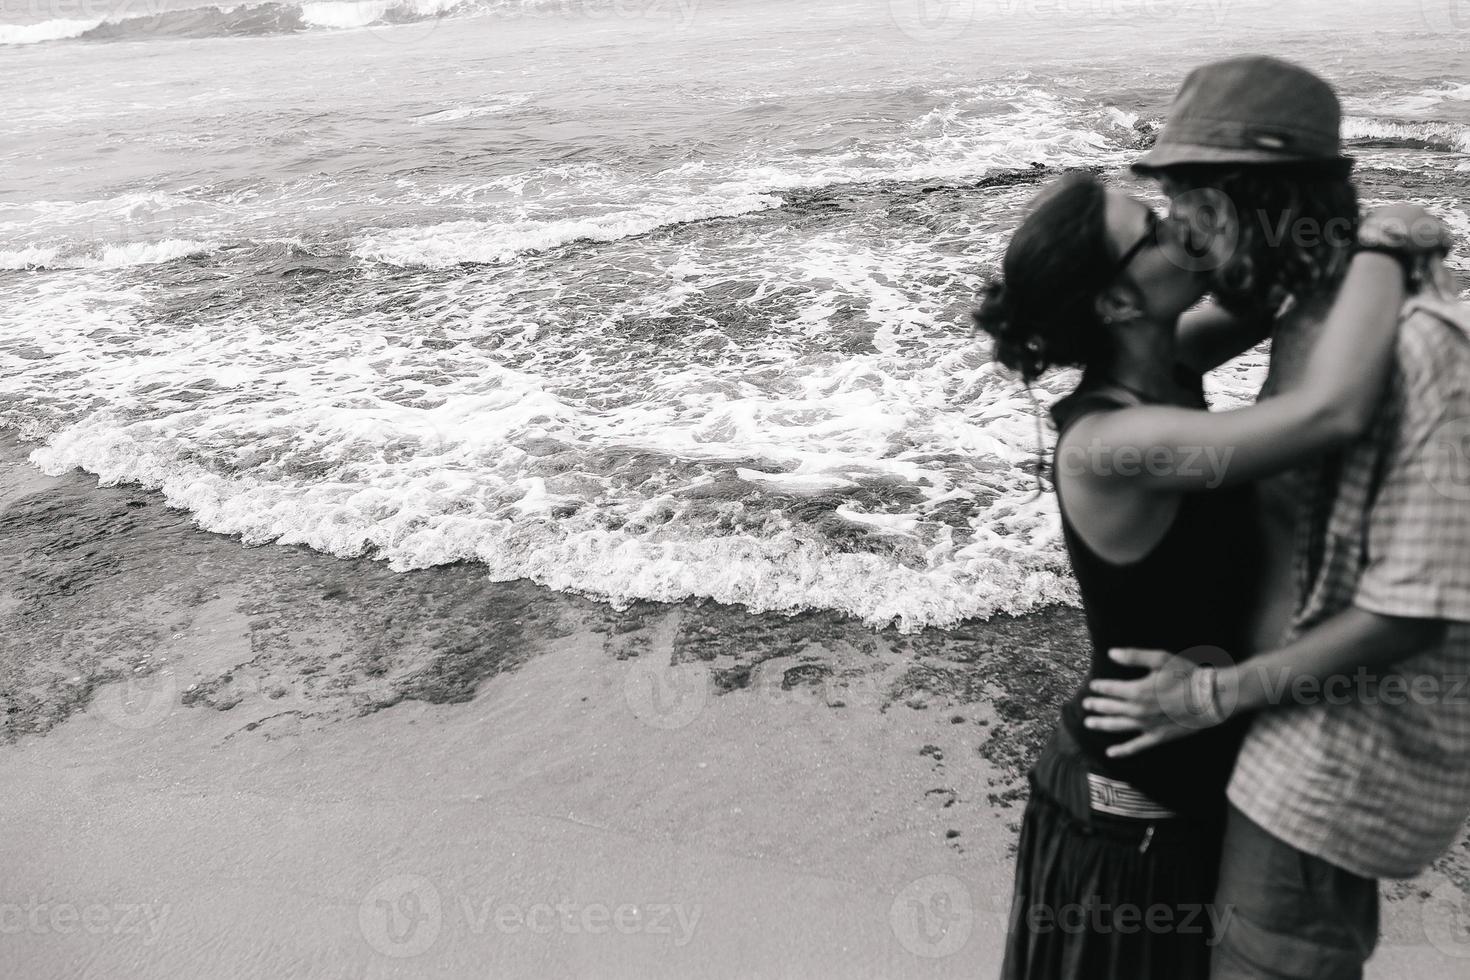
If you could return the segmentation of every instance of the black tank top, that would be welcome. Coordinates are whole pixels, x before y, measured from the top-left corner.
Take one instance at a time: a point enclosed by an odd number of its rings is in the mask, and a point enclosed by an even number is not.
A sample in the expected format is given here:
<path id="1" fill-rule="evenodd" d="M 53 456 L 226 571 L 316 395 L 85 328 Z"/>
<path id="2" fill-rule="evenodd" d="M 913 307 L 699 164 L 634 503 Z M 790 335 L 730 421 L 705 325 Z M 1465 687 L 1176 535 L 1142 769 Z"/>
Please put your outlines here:
<path id="1" fill-rule="evenodd" d="M 1253 489 L 1245 485 L 1183 493 L 1174 519 L 1160 541 L 1141 560 L 1115 565 L 1092 551 L 1078 535 L 1062 507 L 1064 537 L 1082 598 L 1093 649 L 1089 678 L 1137 679 L 1144 671 L 1115 664 L 1106 654 L 1113 647 L 1164 649 L 1200 662 L 1236 662 L 1249 656 L 1249 610 L 1259 566 L 1259 545 Z M 1081 700 L 1087 693 L 1085 685 L 1062 709 L 1062 720 L 1097 773 L 1124 780 L 1163 805 L 1188 816 L 1216 820 L 1223 811 L 1226 787 L 1247 719 L 1238 719 L 1121 760 L 1108 759 L 1105 749 L 1134 736 L 1093 731 L 1084 727 Z M 1080 389 L 1054 406 L 1053 415 L 1061 433 L 1087 414 L 1140 404 L 1142 400 L 1119 388 Z M 1191 383 L 1199 408 L 1206 407 L 1197 377 Z"/>

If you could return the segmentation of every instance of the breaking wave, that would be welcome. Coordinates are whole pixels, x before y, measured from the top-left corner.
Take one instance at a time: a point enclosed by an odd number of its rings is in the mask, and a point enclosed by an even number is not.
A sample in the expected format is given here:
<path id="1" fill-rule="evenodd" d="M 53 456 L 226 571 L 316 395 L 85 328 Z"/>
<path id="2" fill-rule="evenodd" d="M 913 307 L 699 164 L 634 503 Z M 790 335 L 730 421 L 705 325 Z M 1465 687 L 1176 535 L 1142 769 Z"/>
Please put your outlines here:
<path id="1" fill-rule="evenodd" d="M 0 45 L 25 45 L 56 41 L 131 41 L 169 38 L 248 37 L 292 33 L 314 29 L 344 29 L 417 23 L 444 17 L 485 13 L 511 13 L 527 5 L 510 0 L 317 0 L 303 4 L 275 3 L 249 3 L 230 6 L 210 6 L 139 13 L 108 18 L 50 20 L 28 25 L 0 25 Z"/>
<path id="2" fill-rule="evenodd" d="M 204 242 L 169 239 L 158 242 L 146 242 L 104 245 L 94 250 L 77 250 L 56 246 L 35 246 L 12 250 L 0 250 L 0 270 L 59 269 L 112 269 L 165 263 L 188 256 L 207 253 L 214 247 Z"/>
<path id="3" fill-rule="evenodd" d="M 1371 117 L 1349 116 L 1343 122 L 1343 138 L 1345 142 L 1360 146 L 1393 147 L 1434 150 L 1450 152 L 1470 152 L 1470 128 L 1460 124 L 1432 121 L 1408 121 Z"/>

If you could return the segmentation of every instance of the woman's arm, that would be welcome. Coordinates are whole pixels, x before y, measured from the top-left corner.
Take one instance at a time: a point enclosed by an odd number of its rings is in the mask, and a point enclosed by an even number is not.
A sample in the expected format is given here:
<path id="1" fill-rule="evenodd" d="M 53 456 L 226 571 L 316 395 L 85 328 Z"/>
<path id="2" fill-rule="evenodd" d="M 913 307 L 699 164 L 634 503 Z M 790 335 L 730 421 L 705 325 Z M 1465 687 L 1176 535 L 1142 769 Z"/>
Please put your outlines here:
<path id="1" fill-rule="evenodd" d="M 1399 311 L 1405 299 L 1404 268 L 1391 256 L 1367 251 L 1354 257 L 1299 384 L 1289 391 L 1240 410 L 1211 412 L 1168 406 L 1146 406 L 1093 415 L 1078 422 L 1072 439 L 1096 455 L 1144 462 L 1139 465 L 1109 465 L 1107 474 L 1127 474 L 1160 491 L 1191 490 L 1245 482 L 1298 465 L 1303 459 L 1358 437 L 1371 420 L 1390 366 Z M 1406 227 L 1436 221 L 1415 205 L 1397 205 L 1377 211 L 1370 220 Z M 1217 465 L 1199 466 L 1200 458 L 1215 460 Z M 1422 232 L 1414 241 L 1430 240 Z"/>
<path id="2" fill-rule="evenodd" d="M 1202 374 L 1232 359 L 1264 341 L 1269 335 L 1271 320 L 1265 317 L 1250 319 L 1234 315 L 1212 299 L 1185 313 L 1180 319 L 1177 330 L 1176 360 L 1194 373 Z"/>

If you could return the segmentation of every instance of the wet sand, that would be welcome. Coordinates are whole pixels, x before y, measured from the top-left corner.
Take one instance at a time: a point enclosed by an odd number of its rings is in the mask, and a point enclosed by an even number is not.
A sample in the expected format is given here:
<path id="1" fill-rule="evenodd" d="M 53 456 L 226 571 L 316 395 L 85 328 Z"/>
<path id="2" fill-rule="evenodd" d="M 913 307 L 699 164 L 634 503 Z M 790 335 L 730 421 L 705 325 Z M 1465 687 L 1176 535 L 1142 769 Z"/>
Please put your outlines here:
<path id="1" fill-rule="evenodd" d="M 1065 608 L 911 636 L 870 630 L 835 615 L 758 616 L 709 603 L 639 604 L 624 611 L 522 582 L 491 583 L 472 565 L 398 574 L 375 562 L 338 560 L 298 548 L 254 547 L 199 530 L 145 489 L 99 487 L 84 473 L 49 479 L 25 464 L 23 446 L 0 442 L 0 771 L 6 832 L 0 839 L 0 935 L 9 974 L 26 977 L 223 976 L 994 976 L 1009 898 L 1011 852 L 1025 792 L 1023 774 L 1083 664 L 1081 618 Z M 1459 977 L 1468 963 L 1445 904 L 1424 898 L 1451 879 L 1466 883 L 1470 849 L 1466 843 L 1421 881 L 1387 888 L 1384 947 L 1370 976 Z"/>

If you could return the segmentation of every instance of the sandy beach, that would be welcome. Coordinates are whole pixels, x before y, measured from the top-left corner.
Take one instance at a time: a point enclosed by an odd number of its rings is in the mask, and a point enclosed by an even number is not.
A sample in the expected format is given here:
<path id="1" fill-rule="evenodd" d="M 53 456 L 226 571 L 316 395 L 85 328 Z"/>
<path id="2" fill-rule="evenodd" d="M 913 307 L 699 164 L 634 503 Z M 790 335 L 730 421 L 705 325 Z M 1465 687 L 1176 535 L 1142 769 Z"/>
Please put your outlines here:
<path id="1" fill-rule="evenodd" d="M 199 530 L 145 489 L 100 487 L 82 472 L 50 479 L 24 462 L 25 448 L 7 441 L 0 471 L 0 611 L 5 636 L 0 685 L 5 704 L 3 882 L 0 925 L 10 975 L 22 977 L 225 976 L 987 976 L 997 971 L 1025 771 L 1081 661 L 1081 619 L 1070 609 L 908 636 L 870 630 L 832 615 L 756 616 L 712 604 L 638 605 L 623 611 L 522 583 L 491 583 L 472 565 L 405 574 L 294 548 L 254 547 Z M 1470 867 L 1466 843 L 1421 881 L 1391 887 L 1373 977 L 1461 977 L 1470 947 L 1445 898 Z"/>
<path id="2" fill-rule="evenodd" d="M 1079 169 L 1163 212 L 1168 188 L 1131 168 L 1160 139 L 1180 84 L 1201 62 L 1250 52 L 1283 55 L 1332 80 L 1361 205 L 1413 200 L 1470 236 L 1470 21 L 1422 0 L 1056 4 L 886 0 L 151 0 L 146 4 L 6 4 L 0 12 L 7 99 L 0 155 L 0 978 L 997 977 L 1029 769 L 1089 662 L 1089 645 L 1046 465 L 1054 442 L 1048 408 L 1074 384 L 1067 370 L 1022 383 L 972 317 L 1043 181 Z M 1383 936 L 1371 980 L 1470 977 L 1470 838 L 1417 880 L 1384 884 Z M 1207 376 L 1214 409 L 1253 402 L 1269 363 L 1260 347 Z M 1192 549 L 1185 573 L 1226 571 L 1236 556 Z M 1470 299 L 1464 248 L 1446 260 Z"/>

